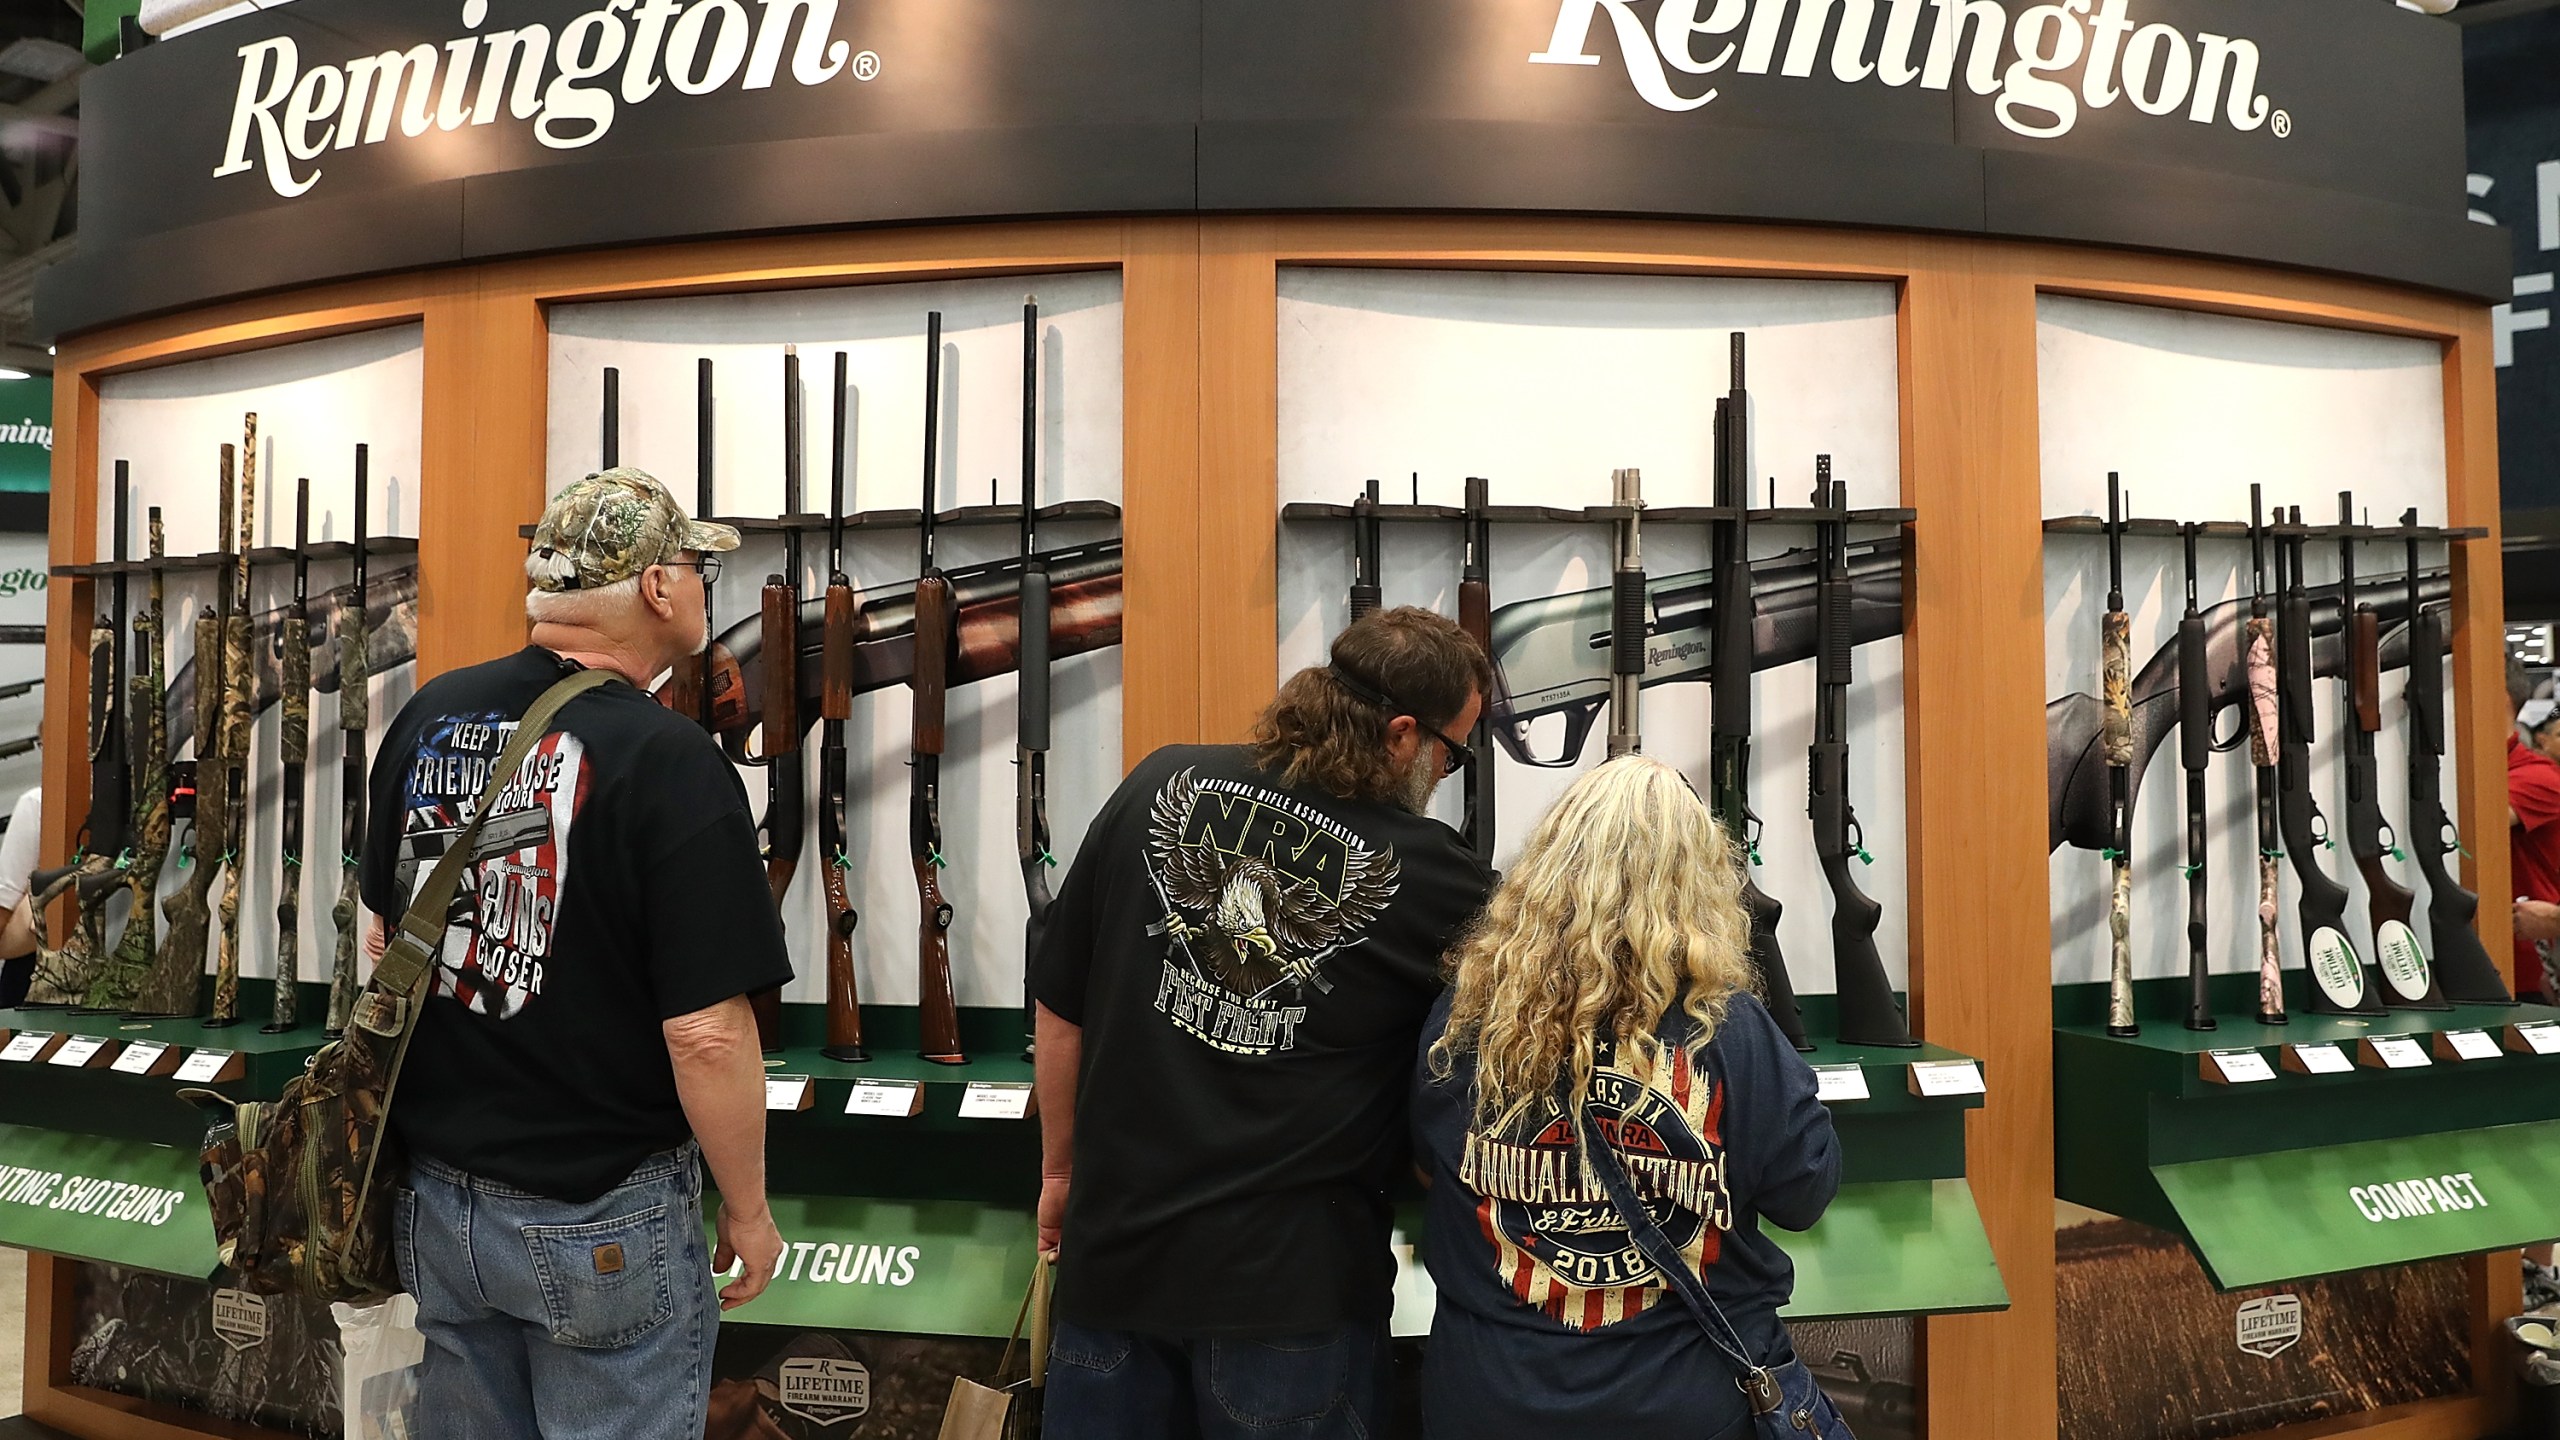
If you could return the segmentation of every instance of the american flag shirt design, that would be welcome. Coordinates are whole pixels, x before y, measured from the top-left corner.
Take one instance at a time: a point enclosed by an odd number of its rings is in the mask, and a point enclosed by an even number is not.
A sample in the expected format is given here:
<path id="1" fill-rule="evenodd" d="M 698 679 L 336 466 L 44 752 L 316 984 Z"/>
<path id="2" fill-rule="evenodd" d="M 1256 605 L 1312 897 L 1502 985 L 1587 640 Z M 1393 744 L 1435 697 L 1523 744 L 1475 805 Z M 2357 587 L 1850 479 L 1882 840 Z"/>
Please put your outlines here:
<path id="1" fill-rule="evenodd" d="M 1476 1218 L 1498 1276 L 1519 1302 L 1576 1331 L 1601 1330 L 1664 1302 L 1668 1284 L 1632 1239 L 1603 1187 L 1577 1150 L 1573 1117 L 1554 1099 L 1521 1104 L 1496 1124 L 1466 1134 L 1458 1178 L 1480 1199 Z M 1661 1084 L 1652 1086 L 1602 1048 L 1587 1102 L 1602 1138 L 1616 1154 L 1649 1212 L 1701 1280 L 1718 1258 L 1733 1217 L 1720 1129 L 1724 1096 L 1684 1048 L 1669 1046 Z"/>

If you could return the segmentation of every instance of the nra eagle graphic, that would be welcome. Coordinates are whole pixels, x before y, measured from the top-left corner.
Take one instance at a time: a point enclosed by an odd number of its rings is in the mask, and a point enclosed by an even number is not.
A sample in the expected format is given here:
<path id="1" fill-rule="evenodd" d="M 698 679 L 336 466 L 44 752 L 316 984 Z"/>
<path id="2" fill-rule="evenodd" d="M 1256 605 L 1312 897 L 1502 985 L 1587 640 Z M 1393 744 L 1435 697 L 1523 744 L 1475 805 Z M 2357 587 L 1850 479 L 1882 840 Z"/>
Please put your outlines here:
<path id="1" fill-rule="evenodd" d="M 1326 815 L 1275 790 L 1226 778 L 1201 779 L 1188 767 L 1169 779 L 1152 804 L 1147 865 L 1166 919 L 1152 930 L 1168 944 L 1157 1004 L 1179 1027 L 1214 1047 L 1246 1055 L 1292 1049 L 1307 991 L 1330 992 L 1322 966 L 1331 955 L 1358 941 L 1396 894 L 1400 867 L 1391 847 L 1375 846 Z"/>

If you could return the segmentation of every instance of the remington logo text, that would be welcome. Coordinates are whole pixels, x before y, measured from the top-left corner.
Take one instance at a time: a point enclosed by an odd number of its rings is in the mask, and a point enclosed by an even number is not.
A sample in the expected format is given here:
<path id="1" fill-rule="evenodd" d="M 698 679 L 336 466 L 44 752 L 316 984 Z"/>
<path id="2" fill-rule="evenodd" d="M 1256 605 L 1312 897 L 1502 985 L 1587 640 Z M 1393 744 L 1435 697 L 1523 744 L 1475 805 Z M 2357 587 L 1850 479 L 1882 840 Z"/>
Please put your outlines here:
<path id="1" fill-rule="evenodd" d="M 772 88 L 783 75 L 804 88 L 823 85 L 850 71 L 864 81 L 877 75 L 879 58 L 833 36 L 839 0 L 606 0 L 553 31 L 539 22 L 482 34 L 489 0 L 464 0 L 460 38 L 307 68 L 289 35 L 243 46 L 239 84 L 218 178 L 259 168 L 278 196 L 299 197 L 320 181 L 325 155 L 402 136 L 410 138 L 509 120 L 530 123 L 535 138 L 548 149 L 573 150 L 601 141 L 614 125 L 620 105 L 644 103 L 665 87 L 686 96 Z"/>
<path id="2" fill-rule="evenodd" d="M 2279 138 L 2291 134 L 2292 121 L 2257 90 L 2261 53 L 2253 41 L 2135 22 L 2128 14 L 2132 0 L 2065 0 L 2028 6 L 2011 18 L 2007 0 L 1657 0 L 1648 26 L 1636 0 L 1562 0 L 1554 34 L 1531 64 L 1599 65 L 1590 34 L 1604 11 L 1633 85 L 1644 100 L 1662 111 L 1693 112 L 1718 98 L 1709 77 L 1722 73 L 1808 78 L 1824 62 L 1835 81 L 1948 91 L 1961 79 L 1974 95 L 1997 95 L 1996 114 L 2007 130 L 2034 138 L 2059 138 L 2075 128 L 2084 108 L 2101 111 L 2123 100 L 2142 113 L 2211 125 L 2222 119 L 2243 133 L 2269 126 Z M 2060 78 L 2078 69 L 2077 87 Z"/>

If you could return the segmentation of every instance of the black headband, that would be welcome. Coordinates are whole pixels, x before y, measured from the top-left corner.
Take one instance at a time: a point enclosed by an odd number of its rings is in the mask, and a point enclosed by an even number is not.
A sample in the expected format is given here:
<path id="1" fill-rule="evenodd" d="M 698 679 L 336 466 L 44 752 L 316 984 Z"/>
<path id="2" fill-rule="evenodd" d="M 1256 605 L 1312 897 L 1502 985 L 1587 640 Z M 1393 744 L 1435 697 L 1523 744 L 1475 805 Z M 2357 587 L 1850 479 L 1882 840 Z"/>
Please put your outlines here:
<path id="1" fill-rule="evenodd" d="M 1395 715 L 1411 713 L 1381 687 L 1374 686 L 1356 677 L 1337 663 L 1327 667 L 1328 673 L 1335 682 L 1356 699 Z"/>

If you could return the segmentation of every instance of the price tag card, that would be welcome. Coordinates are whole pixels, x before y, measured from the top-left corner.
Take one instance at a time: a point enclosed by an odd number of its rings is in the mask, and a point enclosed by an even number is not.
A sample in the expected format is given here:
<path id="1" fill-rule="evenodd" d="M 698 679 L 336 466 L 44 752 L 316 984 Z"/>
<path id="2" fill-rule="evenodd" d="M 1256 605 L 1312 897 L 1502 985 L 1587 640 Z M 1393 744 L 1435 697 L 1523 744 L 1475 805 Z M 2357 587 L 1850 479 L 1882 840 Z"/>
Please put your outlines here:
<path id="1" fill-rule="evenodd" d="M 2321 1075 L 2348 1073 L 2354 1068 L 2353 1063 L 2338 1045 L 2330 1043 L 2303 1043 L 2287 1045 L 2284 1050 L 2285 1068 L 2302 1074 Z"/>
<path id="2" fill-rule="evenodd" d="M 110 1042 L 105 1037 L 89 1036 L 75 1036 L 66 1040 L 48 1059 L 49 1064 L 74 1068 L 88 1068 Z"/>
<path id="3" fill-rule="evenodd" d="M 2359 1041 L 2358 1057 L 2367 1067 L 2393 1070 L 2428 1067 L 2433 1063 L 2426 1046 L 2417 1039 L 2406 1036 L 2382 1036 Z"/>
<path id="4" fill-rule="evenodd" d="M 844 1112 L 849 1115 L 868 1115 L 907 1119 L 921 1113 L 924 1087 L 920 1082 L 906 1081 L 857 1080 L 852 1088 Z"/>
<path id="5" fill-rule="evenodd" d="M 2496 1039 L 2481 1030 L 2442 1032 L 2435 1037 L 2434 1052 L 2438 1058 L 2462 1062 L 2469 1062 L 2498 1059 L 2503 1053 Z"/>
<path id="6" fill-rule="evenodd" d="M 171 1047 L 165 1043 L 149 1041 L 129 1042 L 112 1064 L 111 1069 L 120 1073 L 150 1076 L 169 1054 Z"/>
<path id="7" fill-rule="evenodd" d="M 0 1047 L 0 1061 L 27 1062 L 37 1061 L 58 1038 L 56 1032 L 22 1031 L 11 1037 L 5 1045 Z"/>
<path id="8" fill-rule="evenodd" d="M 1827 1104 L 1863 1101 L 1870 1099 L 1870 1092 L 1863 1067 L 1856 1065 L 1813 1066 L 1818 1082 L 1818 1098 Z"/>
<path id="9" fill-rule="evenodd" d="M 2519 1053 L 2546 1055 L 2560 1053 L 2560 1023 L 2546 1022 L 2523 1022 L 2508 1027 L 2507 1036 L 2508 1048 Z"/>
<path id="10" fill-rule="evenodd" d="M 188 1056 L 175 1073 L 175 1078 L 181 1082 L 207 1083 L 223 1078 L 227 1068 L 234 1059 L 234 1052 L 211 1049 L 199 1049 Z"/>
<path id="11" fill-rule="evenodd" d="M 774 1075 L 766 1077 L 766 1104 L 768 1111 L 784 1111 L 795 1112 L 809 1109 L 813 1102 L 812 1078 L 804 1075 Z"/>
<path id="12" fill-rule="evenodd" d="M 1033 1088 L 1030 1084 L 999 1082 L 968 1082 L 958 1109 L 960 1117 L 971 1119 L 1022 1120 L 1031 1112 Z"/>
<path id="13" fill-rule="evenodd" d="M 1911 1093 L 1927 1098 L 1938 1098 L 1984 1094 L 1986 1087 L 1978 1065 L 1971 1061 L 1915 1062 L 1909 1068 Z"/>
<path id="14" fill-rule="evenodd" d="M 2212 1083 L 2229 1084 L 2244 1084 L 2271 1081 L 2276 1078 L 2274 1070 L 2263 1053 L 2255 1049 L 2208 1051 L 2201 1057 L 2203 1078 Z"/>

